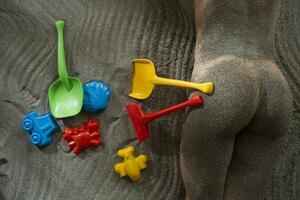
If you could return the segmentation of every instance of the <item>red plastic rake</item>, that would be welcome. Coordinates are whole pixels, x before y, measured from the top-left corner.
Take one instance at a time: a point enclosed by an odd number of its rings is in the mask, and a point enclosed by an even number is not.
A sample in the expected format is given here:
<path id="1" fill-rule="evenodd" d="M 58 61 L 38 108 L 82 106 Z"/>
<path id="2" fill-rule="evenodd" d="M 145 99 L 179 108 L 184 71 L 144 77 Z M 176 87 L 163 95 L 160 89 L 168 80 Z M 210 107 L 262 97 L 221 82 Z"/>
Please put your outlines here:
<path id="1" fill-rule="evenodd" d="M 167 108 L 153 113 L 148 113 L 148 114 L 143 112 L 140 105 L 136 103 L 130 103 L 126 105 L 126 107 L 127 111 L 132 123 L 137 138 L 139 142 L 141 142 L 145 140 L 149 137 L 149 133 L 148 129 L 149 123 L 158 118 L 177 110 L 190 106 L 198 106 L 202 104 L 203 100 L 201 96 L 195 96 L 190 99 L 186 101 L 176 105 Z"/>

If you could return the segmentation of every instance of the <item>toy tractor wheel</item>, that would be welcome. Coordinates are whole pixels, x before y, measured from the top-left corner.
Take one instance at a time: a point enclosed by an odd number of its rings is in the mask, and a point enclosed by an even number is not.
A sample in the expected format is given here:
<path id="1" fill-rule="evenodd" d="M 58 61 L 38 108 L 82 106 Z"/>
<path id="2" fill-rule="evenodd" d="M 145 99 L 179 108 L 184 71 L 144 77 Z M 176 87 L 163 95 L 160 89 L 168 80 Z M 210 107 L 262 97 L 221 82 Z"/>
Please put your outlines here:
<path id="1" fill-rule="evenodd" d="M 31 138 L 29 138 L 31 143 L 35 145 L 37 145 L 41 143 L 42 142 L 42 138 L 40 134 L 36 133 L 34 133 L 29 137 Z"/>
<path id="2" fill-rule="evenodd" d="M 23 122 L 23 128 L 24 130 L 29 132 L 30 131 L 33 129 L 33 125 L 34 125 L 32 120 L 30 119 L 25 119 Z"/>

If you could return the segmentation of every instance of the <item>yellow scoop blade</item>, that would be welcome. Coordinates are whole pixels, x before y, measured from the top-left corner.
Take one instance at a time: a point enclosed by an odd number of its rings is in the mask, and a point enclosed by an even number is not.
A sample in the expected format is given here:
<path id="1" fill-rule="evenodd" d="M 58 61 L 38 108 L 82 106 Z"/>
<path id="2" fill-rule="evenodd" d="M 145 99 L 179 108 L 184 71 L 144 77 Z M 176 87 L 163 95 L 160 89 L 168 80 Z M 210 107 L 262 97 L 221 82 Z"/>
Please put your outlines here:
<path id="1" fill-rule="evenodd" d="M 201 83 L 197 83 L 179 80 L 163 78 L 156 76 L 154 64 L 149 60 L 147 59 L 134 59 L 132 61 L 134 69 L 133 76 L 132 86 L 132 90 L 129 96 L 138 99 L 144 99 L 148 98 L 151 94 L 155 85 L 163 85 L 190 88 L 196 89 L 206 94 L 211 94 L 213 91 L 213 83 L 211 82 Z"/>

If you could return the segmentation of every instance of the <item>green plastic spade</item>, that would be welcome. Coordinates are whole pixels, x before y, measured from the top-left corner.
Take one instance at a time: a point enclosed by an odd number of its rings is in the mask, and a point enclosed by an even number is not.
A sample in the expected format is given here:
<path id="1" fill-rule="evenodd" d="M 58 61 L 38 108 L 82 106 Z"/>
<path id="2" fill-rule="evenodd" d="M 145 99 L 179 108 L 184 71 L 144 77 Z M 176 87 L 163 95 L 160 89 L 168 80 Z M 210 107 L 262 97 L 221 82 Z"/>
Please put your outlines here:
<path id="1" fill-rule="evenodd" d="M 58 69 L 59 79 L 52 83 L 49 89 L 48 94 L 51 112 L 57 118 L 62 118 L 66 117 L 73 116 L 79 113 L 82 107 L 83 101 L 83 91 L 82 82 L 77 78 L 73 77 L 69 77 L 67 72 L 66 65 L 64 49 L 63 32 L 64 25 L 64 21 L 56 21 L 56 27 L 58 35 Z"/>

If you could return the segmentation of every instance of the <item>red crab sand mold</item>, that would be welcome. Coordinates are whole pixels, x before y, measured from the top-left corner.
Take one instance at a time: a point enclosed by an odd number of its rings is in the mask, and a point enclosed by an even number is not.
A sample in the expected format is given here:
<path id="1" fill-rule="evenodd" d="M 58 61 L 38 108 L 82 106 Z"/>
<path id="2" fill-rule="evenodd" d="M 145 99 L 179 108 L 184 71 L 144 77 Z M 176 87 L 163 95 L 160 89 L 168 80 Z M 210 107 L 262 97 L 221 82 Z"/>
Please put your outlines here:
<path id="1" fill-rule="evenodd" d="M 84 149 L 92 146 L 95 147 L 99 146 L 101 144 L 100 137 L 101 134 L 99 130 L 100 126 L 100 125 L 99 121 L 94 120 L 90 117 L 87 122 L 77 127 L 71 128 L 65 128 L 65 131 L 62 137 L 68 142 L 68 146 L 72 149 L 73 153 L 77 154 L 81 153 L 79 152 Z"/>
<path id="2" fill-rule="evenodd" d="M 198 106 L 202 104 L 203 100 L 201 96 L 195 96 L 190 99 L 186 101 L 181 103 L 153 113 L 148 113 L 148 114 L 143 112 L 140 105 L 136 103 L 130 103 L 126 105 L 126 107 L 127 111 L 132 123 L 137 138 L 139 142 L 141 142 L 145 140 L 149 137 L 149 133 L 148 129 L 149 123 L 158 118 L 177 110 L 190 106 Z"/>

